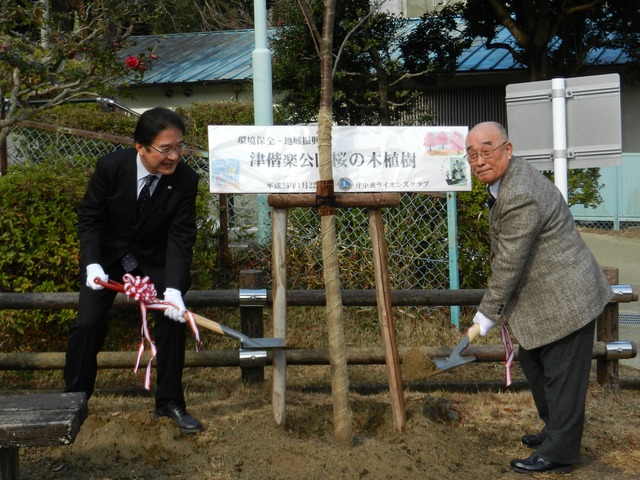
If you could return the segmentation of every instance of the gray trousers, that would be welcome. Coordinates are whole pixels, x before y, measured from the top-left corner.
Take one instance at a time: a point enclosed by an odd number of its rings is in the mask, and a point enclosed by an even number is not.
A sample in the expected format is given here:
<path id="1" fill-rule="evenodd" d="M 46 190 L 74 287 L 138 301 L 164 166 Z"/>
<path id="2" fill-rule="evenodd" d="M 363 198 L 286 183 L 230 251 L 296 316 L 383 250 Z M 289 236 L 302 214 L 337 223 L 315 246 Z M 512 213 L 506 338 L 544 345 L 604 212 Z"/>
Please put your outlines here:
<path id="1" fill-rule="evenodd" d="M 538 456 L 553 462 L 568 464 L 580 463 L 580 455 L 585 413 L 585 403 L 591 367 L 595 325 L 595 320 L 580 329 L 553 343 L 529 350 L 520 348 L 518 357 L 525 376 L 529 382 L 533 398 L 539 415 L 545 425 L 540 434 L 544 440 L 537 450 Z"/>

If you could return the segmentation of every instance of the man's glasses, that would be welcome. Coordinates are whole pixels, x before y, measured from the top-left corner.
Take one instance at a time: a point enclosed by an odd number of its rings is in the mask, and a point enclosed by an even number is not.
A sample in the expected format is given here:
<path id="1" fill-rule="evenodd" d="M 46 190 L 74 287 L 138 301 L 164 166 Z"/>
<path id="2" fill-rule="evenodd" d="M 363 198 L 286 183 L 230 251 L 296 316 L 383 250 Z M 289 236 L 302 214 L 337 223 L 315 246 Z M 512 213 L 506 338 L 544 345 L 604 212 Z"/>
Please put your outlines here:
<path id="1" fill-rule="evenodd" d="M 506 145 L 509 141 L 504 141 L 503 143 L 493 148 L 486 146 L 478 151 L 469 151 L 464 157 L 469 163 L 473 163 L 477 161 L 480 155 L 483 159 L 487 159 L 491 158 L 496 150 Z"/>
<path id="2" fill-rule="evenodd" d="M 180 143 L 174 147 L 169 147 L 159 148 L 152 145 L 148 145 L 150 147 L 159 153 L 166 157 L 170 155 L 174 152 L 178 155 L 182 155 L 183 152 L 186 146 L 184 143 Z"/>

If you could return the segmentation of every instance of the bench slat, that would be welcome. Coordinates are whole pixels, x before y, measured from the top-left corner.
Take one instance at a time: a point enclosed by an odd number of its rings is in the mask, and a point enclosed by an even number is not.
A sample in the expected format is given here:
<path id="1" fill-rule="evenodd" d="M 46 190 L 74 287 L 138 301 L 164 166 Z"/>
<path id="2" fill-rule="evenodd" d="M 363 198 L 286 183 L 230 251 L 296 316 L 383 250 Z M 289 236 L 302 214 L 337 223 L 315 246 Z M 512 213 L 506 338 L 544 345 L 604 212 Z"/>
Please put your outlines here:
<path id="1" fill-rule="evenodd" d="M 13 447 L 31 447 L 65 445 L 73 443 L 81 426 L 88 414 L 87 404 L 84 393 L 47 393 L 41 394 L 16 395 L 0 398 L 0 448 Z"/>

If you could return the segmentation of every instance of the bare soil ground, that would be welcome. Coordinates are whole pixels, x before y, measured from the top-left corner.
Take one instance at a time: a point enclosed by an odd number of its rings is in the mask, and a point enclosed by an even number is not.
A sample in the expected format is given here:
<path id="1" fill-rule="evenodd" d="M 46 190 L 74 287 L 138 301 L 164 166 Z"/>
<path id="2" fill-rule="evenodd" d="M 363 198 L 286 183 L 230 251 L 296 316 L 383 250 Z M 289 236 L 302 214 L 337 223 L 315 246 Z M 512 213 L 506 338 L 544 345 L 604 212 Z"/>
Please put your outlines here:
<path id="1" fill-rule="evenodd" d="M 287 371 L 286 427 L 275 425 L 271 402 L 271 367 L 266 367 L 263 385 L 242 385 L 238 368 L 186 368 L 184 382 L 189 411 L 204 423 L 204 431 L 195 435 L 182 435 L 168 418 L 152 422 L 153 396 L 142 389 L 142 375 L 126 370 L 100 370 L 96 393 L 89 403 L 89 416 L 72 446 L 20 450 L 22 479 L 43 480 L 153 480 L 176 479 L 231 480 L 443 480 L 512 479 L 524 477 L 510 471 L 508 464 L 512 458 L 526 458 L 532 452 L 520 444 L 520 436 L 542 428 L 529 393 L 516 363 L 514 387 L 504 391 L 501 363 L 472 363 L 423 381 L 405 383 L 404 394 L 407 422 L 403 432 L 394 432 L 386 370 L 383 365 L 349 366 L 354 439 L 349 445 L 338 443 L 334 437 L 330 366 L 290 366 Z M 590 480 L 640 480 L 640 371 L 629 367 L 619 367 L 623 388 L 615 394 L 597 384 L 594 371 L 587 399 L 587 411 L 581 463 L 567 478 Z M 399 346 L 454 345 L 460 338 L 460 333 L 446 328 L 434 318 L 399 309 L 395 324 Z M 41 373 L 0 371 L 0 394 L 61 390 L 61 372 Z M 377 319 L 363 308 L 346 318 L 349 346 L 369 346 L 380 341 Z M 323 315 L 303 311 L 298 318 L 291 318 L 287 328 L 301 328 L 317 348 L 326 340 Z M 207 348 L 230 348 L 223 339 L 206 336 Z M 499 335 L 495 332 L 479 342 L 500 344 Z M 629 229 L 622 236 L 640 238 L 640 229 Z M 117 345 L 135 351 L 137 338 L 129 345 Z M 219 317 L 210 316 L 234 328 L 238 327 Z M 533 478 L 553 478 L 548 474 Z"/>
<path id="2" fill-rule="evenodd" d="M 461 480 L 522 478 L 507 467 L 511 458 L 525 458 L 532 452 L 519 443 L 522 434 L 536 432 L 540 427 L 531 398 L 516 367 L 515 390 L 485 389 L 486 383 L 474 384 L 477 380 L 503 382 L 501 364 L 470 364 L 432 378 L 438 381 L 405 384 L 406 430 L 394 433 L 385 366 L 350 366 L 351 399 L 354 435 L 352 444 L 339 444 L 334 438 L 329 366 L 289 366 L 287 377 L 286 427 L 275 426 L 271 404 L 270 367 L 264 385 L 242 385 L 238 368 L 195 368 L 185 370 L 185 382 L 189 412 L 201 420 L 206 429 L 197 435 L 182 435 L 168 418 L 152 422 L 153 397 L 140 387 L 140 375 L 119 371 L 100 371 L 97 394 L 89 401 L 89 416 L 72 446 L 21 450 L 22 479 L 116 480 L 209 479 L 286 480 L 381 479 L 455 479 Z M 593 381 L 589 391 L 582 465 L 568 476 L 577 479 L 640 479 L 640 394 L 637 369 L 621 368 L 623 379 L 636 380 L 635 386 L 612 394 Z M 11 381 L 17 394 L 34 381 L 5 373 L 1 384 Z M 40 384 L 41 388 L 60 380 L 53 377 Z M 460 382 L 467 382 L 467 392 L 459 390 Z"/>

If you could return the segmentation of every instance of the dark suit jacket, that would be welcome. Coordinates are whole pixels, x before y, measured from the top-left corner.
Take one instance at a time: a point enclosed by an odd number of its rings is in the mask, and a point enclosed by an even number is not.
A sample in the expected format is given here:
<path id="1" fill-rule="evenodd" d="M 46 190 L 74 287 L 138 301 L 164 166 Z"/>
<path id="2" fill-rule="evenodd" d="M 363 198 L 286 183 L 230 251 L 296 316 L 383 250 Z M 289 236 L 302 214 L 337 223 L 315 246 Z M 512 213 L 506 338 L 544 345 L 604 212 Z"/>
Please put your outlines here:
<path id="1" fill-rule="evenodd" d="M 500 185 L 498 197 L 490 213 L 491 259 L 491 277 L 479 310 L 494 322 L 502 318 L 507 322 L 522 347 L 530 349 L 551 343 L 579 329 L 599 315 L 613 295 L 605 276 L 575 227 L 575 223 L 567 204 L 557 187 L 522 158 L 512 158 Z"/>
<path id="2" fill-rule="evenodd" d="M 129 252 L 133 253 L 142 271 L 149 276 L 161 295 L 166 287 L 176 288 L 184 293 L 190 285 L 190 269 L 192 258 L 192 249 L 196 238 L 195 201 L 197 194 L 198 175 L 181 160 L 173 174 L 161 176 L 141 218 L 137 218 L 137 208 L 136 149 L 130 148 L 116 151 L 99 159 L 78 212 L 80 248 L 83 266 L 98 262 L 107 272 L 120 263 L 120 259 Z"/>

